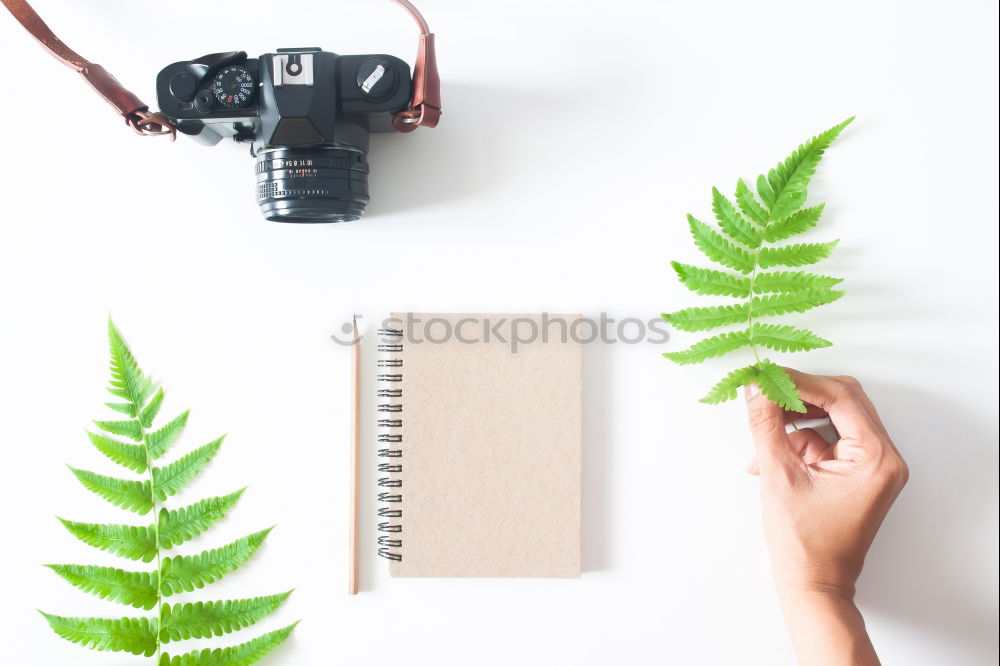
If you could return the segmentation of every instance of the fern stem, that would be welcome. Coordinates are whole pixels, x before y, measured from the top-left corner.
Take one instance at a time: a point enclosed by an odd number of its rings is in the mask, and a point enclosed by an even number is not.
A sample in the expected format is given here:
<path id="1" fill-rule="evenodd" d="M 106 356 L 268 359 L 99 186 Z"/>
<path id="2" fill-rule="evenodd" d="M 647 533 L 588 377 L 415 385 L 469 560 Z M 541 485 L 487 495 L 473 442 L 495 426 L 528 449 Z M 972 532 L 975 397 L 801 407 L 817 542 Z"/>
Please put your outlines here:
<path id="1" fill-rule="evenodd" d="M 159 534 L 159 525 L 152 461 L 149 451 L 146 430 L 142 422 L 142 405 L 137 405 L 137 422 L 142 440 L 146 460 L 147 472 L 150 484 L 150 499 L 152 507 L 154 542 L 156 557 L 157 586 L 155 638 L 156 644 L 156 656 L 154 664 L 159 664 L 161 655 L 161 649 L 160 630 L 162 622 L 162 583 L 161 552 Z"/>
<path id="2" fill-rule="evenodd" d="M 748 315 L 748 332 L 750 340 L 750 345 L 757 363 L 759 365 L 761 361 L 756 343 L 753 338 L 753 326 L 754 322 L 753 315 L 753 302 L 755 295 L 755 282 L 759 269 L 759 258 L 764 242 L 763 237 L 760 243 L 754 251 L 753 258 L 754 264 L 750 280 L 748 303 L 747 309 Z M 764 230 L 767 226 L 767 222 L 764 223 Z"/>

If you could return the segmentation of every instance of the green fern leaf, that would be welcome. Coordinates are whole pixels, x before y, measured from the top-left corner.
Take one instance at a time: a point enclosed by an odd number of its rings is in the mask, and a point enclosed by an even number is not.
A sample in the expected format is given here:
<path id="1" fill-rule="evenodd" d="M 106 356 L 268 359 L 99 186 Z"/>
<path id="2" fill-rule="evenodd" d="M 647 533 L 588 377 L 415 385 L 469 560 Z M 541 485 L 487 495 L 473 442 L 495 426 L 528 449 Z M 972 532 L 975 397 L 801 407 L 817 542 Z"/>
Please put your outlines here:
<path id="1" fill-rule="evenodd" d="M 757 194 L 768 208 L 773 207 L 776 198 L 776 194 L 767 179 L 762 175 L 757 177 L 756 186 Z"/>
<path id="2" fill-rule="evenodd" d="M 98 427 L 108 433 L 115 435 L 128 437 L 137 442 L 141 441 L 143 435 L 141 427 L 137 420 L 118 420 L 116 421 L 93 421 Z"/>
<path id="3" fill-rule="evenodd" d="M 87 431 L 87 435 L 96 448 L 110 459 L 115 462 L 140 474 L 145 472 L 147 467 L 145 447 L 139 445 L 126 443 Z"/>
<path id="4" fill-rule="evenodd" d="M 157 646 L 155 623 L 146 618 L 129 618 L 113 619 L 62 617 L 41 612 L 53 630 L 64 639 L 100 651 L 129 652 L 136 655 L 152 656 L 156 652 Z"/>
<path id="5" fill-rule="evenodd" d="M 85 591 L 106 599 L 146 610 L 150 610 L 156 606 L 158 598 L 157 589 L 157 573 L 125 571 L 117 568 L 81 565 L 45 565 L 71 584 Z"/>
<path id="6" fill-rule="evenodd" d="M 800 313 L 810 309 L 834 302 L 843 296 L 844 291 L 821 289 L 807 289 L 801 291 L 755 297 L 752 300 L 752 311 L 755 316 L 769 316 L 785 314 L 794 312 Z"/>
<path id="7" fill-rule="evenodd" d="M 70 469 L 77 478 L 85 487 L 114 505 L 137 513 L 141 515 L 148 513 L 152 508 L 152 499 L 149 481 L 138 482 L 100 475 L 85 470 L 81 470 L 70 467 Z"/>
<path id="8" fill-rule="evenodd" d="M 136 416 L 136 407 L 130 403 L 122 403 L 108 402 L 104 404 L 113 410 L 131 417 Z"/>
<path id="9" fill-rule="evenodd" d="M 758 363 L 758 373 L 755 380 L 765 396 L 770 400 L 786 410 L 805 414 L 806 408 L 800 397 L 798 390 L 793 381 L 784 369 L 767 359 Z"/>
<path id="10" fill-rule="evenodd" d="M 760 345 L 776 351 L 785 352 L 793 352 L 809 350 L 831 346 L 833 344 L 808 330 L 785 325 L 764 324 L 755 322 L 751 329 L 750 337 L 753 344 Z"/>
<path id="11" fill-rule="evenodd" d="M 822 275 L 798 271 L 776 271 L 774 272 L 761 272 L 756 275 L 754 283 L 754 291 L 758 293 L 786 293 L 794 291 L 801 291 L 807 289 L 818 289 L 827 290 L 842 282 L 842 278 L 838 278 Z"/>
<path id="12" fill-rule="evenodd" d="M 688 214 L 689 227 L 696 245 L 707 256 L 718 263 L 743 273 L 750 273 L 754 265 L 753 257 L 745 250 L 739 247 L 705 224 Z"/>
<path id="13" fill-rule="evenodd" d="M 203 552 L 193 556 L 184 556 L 164 559 L 161 568 L 161 593 L 167 597 L 185 590 L 189 592 L 213 582 L 240 566 L 257 550 L 273 527 L 269 528 L 240 539 L 220 548 Z"/>
<path id="14" fill-rule="evenodd" d="M 779 241 L 804 232 L 816 226 L 824 208 L 824 203 L 820 205 L 800 210 L 782 219 L 767 225 L 764 231 L 764 239 L 769 242 Z"/>
<path id="15" fill-rule="evenodd" d="M 825 151 L 841 132 L 855 118 L 851 118 L 818 135 L 803 144 L 787 158 L 768 173 L 766 181 L 766 189 L 770 194 L 770 200 L 761 191 L 761 183 L 763 176 L 758 180 L 758 192 L 770 208 L 769 221 L 779 220 L 792 214 L 802 206 L 807 196 L 807 187 Z"/>
<path id="16" fill-rule="evenodd" d="M 718 189 L 713 187 L 712 191 L 713 203 L 713 211 L 722 229 L 729 237 L 752 249 L 758 248 L 762 239 L 762 232 L 750 222 L 745 219 L 735 207 Z"/>
<path id="17" fill-rule="evenodd" d="M 162 508 L 159 515 L 159 536 L 160 546 L 165 549 L 170 549 L 187 541 L 200 534 L 226 515 L 229 511 L 238 501 L 245 489 L 243 489 L 222 497 L 215 497 L 202 500 L 192 505 L 171 511 Z"/>
<path id="18" fill-rule="evenodd" d="M 200 602 L 171 605 L 166 603 L 162 608 L 161 619 L 160 640 L 164 643 L 171 641 L 219 636 L 239 630 L 255 624 L 275 611 L 291 595 L 290 591 L 281 594 L 238 600 Z"/>
<path id="19" fill-rule="evenodd" d="M 737 276 L 726 272 L 709 269 L 705 269 L 673 261 L 670 263 L 683 284 L 696 293 L 704 295 L 724 295 L 740 297 L 745 297 L 749 295 L 751 290 L 751 284 L 748 278 Z"/>
<path id="20" fill-rule="evenodd" d="M 111 320 L 109 318 L 108 327 L 108 332 L 111 356 L 111 369 L 112 377 L 109 390 L 112 394 L 126 400 L 135 406 L 134 416 L 142 407 L 151 388 L 151 381 L 143 375 L 129 349 Z"/>
<path id="21" fill-rule="evenodd" d="M 768 218 L 768 212 L 757 200 L 746 184 L 742 179 L 738 179 L 736 189 L 736 199 L 739 206 L 743 213 L 751 220 L 761 225 L 765 225 Z"/>
<path id="22" fill-rule="evenodd" d="M 179 437 L 185 426 L 189 415 L 189 411 L 185 411 L 177 417 L 169 422 L 161 428 L 153 432 L 146 435 L 145 440 L 149 453 L 151 459 L 157 459 L 163 455 L 169 447 Z"/>
<path id="23" fill-rule="evenodd" d="M 694 332 L 712 329 L 727 325 L 746 322 L 749 315 L 749 305 L 745 304 L 734 305 L 699 307 L 688 308 L 672 313 L 662 314 L 663 318 L 676 328 L 683 331 Z"/>
<path id="24" fill-rule="evenodd" d="M 128 525 L 98 524 L 76 522 L 58 518 L 63 525 L 75 536 L 84 543 L 97 548 L 129 559 L 149 562 L 155 559 L 157 551 L 154 528 L 150 526 L 141 527 Z"/>
<path id="25" fill-rule="evenodd" d="M 160 388 L 142 411 L 139 417 L 140 422 L 144 428 L 149 428 L 158 414 L 163 402 L 164 394 L 163 389 Z"/>
<path id="26" fill-rule="evenodd" d="M 749 345 L 751 341 L 749 333 L 745 331 L 724 333 L 702 340 L 683 351 L 664 353 L 665 357 L 678 364 L 690 364 L 699 363 L 710 358 L 716 357 Z"/>
<path id="27" fill-rule="evenodd" d="M 250 666 L 258 661 L 287 639 L 298 623 L 289 626 L 264 635 L 233 647 L 212 650 L 207 648 L 200 651 L 195 651 L 183 655 L 172 657 L 165 653 L 161 657 L 159 666 Z"/>
<path id="28" fill-rule="evenodd" d="M 762 248 L 758 256 L 758 263 L 760 267 L 765 268 L 776 266 L 787 266 L 796 267 L 815 263 L 827 257 L 839 241 L 834 241 L 825 243 L 814 243 L 796 244 L 774 248 L 770 247 Z"/>
<path id="29" fill-rule="evenodd" d="M 757 373 L 757 365 L 751 365 L 732 371 L 715 385 L 705 397 L 699 401 L 709 404 L 717 404 L 731 400 L 736 398 L 738 389 L 753 380 Z"/>
<path id="30" fill-rule="evenodd" d="M 175 494 L 194 478 L 209 461 L 214 457 L 222 443 L 224 436 L 196 449 L 173 463 L 164 467 L 154 467 L 152 471 L 154 492 L 161 501 Z"/>

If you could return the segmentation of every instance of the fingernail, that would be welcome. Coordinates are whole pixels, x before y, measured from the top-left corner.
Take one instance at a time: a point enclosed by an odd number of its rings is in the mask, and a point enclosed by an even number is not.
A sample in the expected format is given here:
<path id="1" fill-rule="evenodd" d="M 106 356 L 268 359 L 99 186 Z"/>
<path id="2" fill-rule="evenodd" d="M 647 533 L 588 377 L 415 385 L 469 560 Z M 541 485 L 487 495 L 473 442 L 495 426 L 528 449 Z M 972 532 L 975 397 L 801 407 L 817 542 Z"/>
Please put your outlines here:
<path id="1" fill-rule="evenodd" d="M 749 400 L 757 396 L 760 392 L 760 388 L 757 384 L 752 382 L 745 386 L 745 398 Z"/>

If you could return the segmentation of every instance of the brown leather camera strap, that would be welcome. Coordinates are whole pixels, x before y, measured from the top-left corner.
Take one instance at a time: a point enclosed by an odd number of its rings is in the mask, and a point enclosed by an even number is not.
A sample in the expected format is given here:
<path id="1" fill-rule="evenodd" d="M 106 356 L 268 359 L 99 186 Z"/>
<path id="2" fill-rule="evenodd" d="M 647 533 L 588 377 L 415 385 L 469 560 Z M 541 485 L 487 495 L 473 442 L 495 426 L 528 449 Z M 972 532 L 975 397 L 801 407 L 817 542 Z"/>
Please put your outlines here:
<path id="1" fill-rule="evenodd" d="M 64 64 L 80 73 L 96 92 L 115 108 L 129 126 L 142 135 L 175 135 L 176 130 L 167 118 L 160 113 L 149 113 L 149 107 L 128 90 L 100 65 L 92 63 L 79 55 L 59 39 L 25 0 L 0 0 L 19 22 L 54 56 Z"/>
<path id="2" fill-rule="evenodd" d="M 413 71 L 413 94 L 409 110 L 394 114 L 393 125 L 396 130 L 402 132 L 409 132 L 420 126 L 436 127 L 441 115 L 440 80 L 437 67 L 434 34 L 430 32 L 427 22 L 413 4 L 407 0 L 392 0 L 409 12 L 417 23 L 421 33 L 418 48 L 418 52 Z"/>
<path id="3" fill-rule="evenodd" d="M 0 0 L 3 4 L 40 44 L 62 63 L 80 73 L 84 78 L 124 119 L 128 125 L 141 135 L 176 135 L 176 129 L 168 118 L 160 112 L 149 112 L 149 107 L 125 87 L 102 66 L 91 62 L 80 56 L 57 37 L 26 0 Z M 397 131 L 408 132 L 420 126 L 436 127 L 441 114 L 440 85 L 435 54 L 434 37 L 422 15 L 409 0 L 392 0 L 409 12 L 417 23 L 421 32 L 417 57 L 413 71 L 413 95 L 409 108 L 394 115 L 393 126 Z"/>

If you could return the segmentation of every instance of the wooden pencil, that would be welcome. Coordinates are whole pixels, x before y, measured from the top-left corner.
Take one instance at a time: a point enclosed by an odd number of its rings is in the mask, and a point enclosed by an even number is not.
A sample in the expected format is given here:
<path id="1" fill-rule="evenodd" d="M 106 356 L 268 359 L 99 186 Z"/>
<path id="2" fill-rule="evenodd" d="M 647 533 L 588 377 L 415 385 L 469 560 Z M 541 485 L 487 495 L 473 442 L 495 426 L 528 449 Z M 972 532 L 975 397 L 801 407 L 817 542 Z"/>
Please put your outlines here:
<path id="1" fill-rule="evenodd" d="M 356 315 L 353 322 L 353 336 L 351 372 L 352 409 L 351 414 L 352 423 L 350 457 L 351 478 L 350 489 L 351 495 L 350 500 L 349 595 L 358 594 L 359 566 L 360 495 L 361 422 L 360 406 L 361 362 L 361 344 Z"/>

